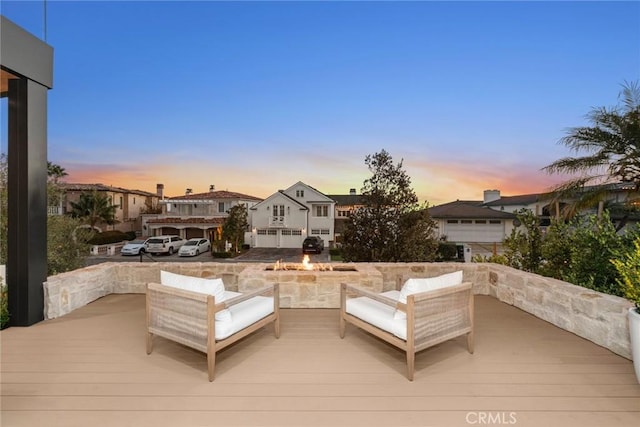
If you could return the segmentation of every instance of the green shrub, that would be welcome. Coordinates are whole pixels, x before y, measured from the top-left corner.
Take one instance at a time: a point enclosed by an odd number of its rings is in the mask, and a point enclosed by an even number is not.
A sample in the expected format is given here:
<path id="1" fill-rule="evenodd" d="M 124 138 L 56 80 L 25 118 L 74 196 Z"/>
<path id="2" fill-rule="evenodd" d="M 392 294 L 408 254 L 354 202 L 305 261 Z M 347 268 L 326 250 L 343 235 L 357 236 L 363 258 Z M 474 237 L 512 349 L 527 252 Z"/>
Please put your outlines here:
<path id="1" fill-rule="evenodd" d="M 127 231 L 129 232 L 125 232 L 126 238 L 128 241 L 136 239 L 139 236 L 137 236 L 135 231 Z"/>
<path id="2" fill-rule="evenodd" d="M 621 294 L 635 304 L 637 310 L 640 312 L 640 236 L 633 243 L 633 247 L 628 251 L 620 253 L 618 259 L 610 260 L 621 276 L 618 281 Z"/>
<path id="3" fill-rule="evenodd" d="M 9 319 L 10 317 L 8 309 L 8 296 L 7 287 L 4 283 L 2 277 L 0 277 L 0 329 L 5 329 L 8 325 Z"/>
<path id="4" fill-rule="evenodd" d="M 92 231 L 87 228 L 79 227 L 81 222 L 68 216 L 49 216 L 47 219 L 48 234 L 47 243 L 47 274 L 52 275 L 84 267 L 86 263 L 86 258 L 89 253 L 89 246 L 86 241 L 91 237 Z"/>
<path id="5" fill-rule="evenodd" d="M 91 245 L 102 245 L 121 242 L 127 240 L 131 240 L 126 233 L 116 230 L 111 230 L 109 231 L 105 231 L 101 233 L 98 233 L 91 238 L 88 242 Z M 135 239 L 135 233 L 134 236 Z"/>

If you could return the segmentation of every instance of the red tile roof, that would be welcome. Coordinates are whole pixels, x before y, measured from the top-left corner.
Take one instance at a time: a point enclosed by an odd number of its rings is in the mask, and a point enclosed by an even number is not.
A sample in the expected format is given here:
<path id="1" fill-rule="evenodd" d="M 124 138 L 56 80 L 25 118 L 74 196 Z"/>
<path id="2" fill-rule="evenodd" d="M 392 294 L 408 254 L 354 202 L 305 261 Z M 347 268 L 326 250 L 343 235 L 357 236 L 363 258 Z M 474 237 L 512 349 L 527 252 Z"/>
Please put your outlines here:
<path id="1" fill-rule="evenodd" d="M 203 200 L 226 199 L 234 199 L 249 200 L 262 201 L 263 199 L 253 196 L 235 192 L 225 191 L 212 191 L 210 192 L 192 194 L 180 195 L 182 196 L 169 197 L 168 200 Z"/>
<path id="2" fill-rule="evenodd" d="M 221 217 L 211 218 L 196 217 L 190 218 L 168 217 L 164 218 L 151 219 L 147 221 L 148 223 L 159 224 L 223 224 L 225 219 Z"/>

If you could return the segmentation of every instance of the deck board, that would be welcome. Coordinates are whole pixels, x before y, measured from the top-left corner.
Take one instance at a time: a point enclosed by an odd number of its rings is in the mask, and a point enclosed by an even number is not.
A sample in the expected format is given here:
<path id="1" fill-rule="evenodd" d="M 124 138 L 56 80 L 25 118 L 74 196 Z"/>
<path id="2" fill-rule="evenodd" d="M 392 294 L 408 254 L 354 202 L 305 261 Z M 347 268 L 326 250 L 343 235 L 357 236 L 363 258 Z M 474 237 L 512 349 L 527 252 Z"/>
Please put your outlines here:
<path id="1" fill-rule="evenodd" d="M 288 426 L 459 426 L 482 425 L 477 417 L 494 417 L 491 421 L 520 426 L 636 426 L 640 415 L 640 389 L 629 360 L 490 297 L 476 297 L 476 353 L 468 354 L 464 338 L 453 339 L 417 354 L 415 380 L 407 382 L 404 353 L 350 325 L 343 340 L 339 338 L 337 309 L 282 309 L 281 339 L 275 339 L 271 325 L 217 354 L 215 382 L 207 382 L 206 356 L 199 352 L 157 337 L 152 355 L 145 354 L 143 295 L 110 295 L 59 319 L 43 322 L 27 328 L 11 328 L 0 332 L 1 357 L 1 426 L 40 426 L 45 419 L 47 426 Z"/>

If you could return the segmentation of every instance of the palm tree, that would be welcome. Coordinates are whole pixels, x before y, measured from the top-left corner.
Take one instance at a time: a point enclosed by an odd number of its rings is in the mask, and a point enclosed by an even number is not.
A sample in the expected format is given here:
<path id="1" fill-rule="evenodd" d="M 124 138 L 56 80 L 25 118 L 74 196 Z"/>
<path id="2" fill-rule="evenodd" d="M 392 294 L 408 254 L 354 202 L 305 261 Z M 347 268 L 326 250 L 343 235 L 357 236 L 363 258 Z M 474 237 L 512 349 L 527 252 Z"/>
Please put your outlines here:
<path id="1" fill-rule="evenodd" d="M 47 162 L 48 176 L 51 180 L 52 178 L 53 183 L 57 184 L 59 180 L 60 179 L 68 175 L 68 174 L 65 169 L 59 165 L 53 163 L 49 161 Z"/>
<path id="2" fill-rule="evenodd" d="M 568 134 L 559 141 L 576 153 L 586 153 L 582 156 L 562 158 L 543 168 L 548 173 L 579 175 L 553 188 L 549 195 L 553 202 L 569 199 L 576 201 L 572 204 L 568 204 L 564 213 L 567 217 L 581 209 L 598 206 L 601 211 L 604 205 L 604 196 L 613 184 L 623 184 L 628 191 L 628 196 L 624 203 L 624 215 L 617 228 L 623 227 L 635 205 L 640 191 L 640 85 L 636 82 L 625 82 L 619 95 L 622 104 L 613 108 L 602 107 L 593 109 L 587 116 L 592 126 L 570 128 Z"/>
<path id="3" fill-rule="evenodd" d="M 93 192 L 87 192 L 81 193 L 77 203 L 71 202 L 70 203 L 72 209 L 71 216 L 82 220 L 93 229 L 100 222 L 111 225 L 117 222 L 115 215 L 118 205 L 112 205 L 108 196 L 100 193 L 94 190 Z"/>

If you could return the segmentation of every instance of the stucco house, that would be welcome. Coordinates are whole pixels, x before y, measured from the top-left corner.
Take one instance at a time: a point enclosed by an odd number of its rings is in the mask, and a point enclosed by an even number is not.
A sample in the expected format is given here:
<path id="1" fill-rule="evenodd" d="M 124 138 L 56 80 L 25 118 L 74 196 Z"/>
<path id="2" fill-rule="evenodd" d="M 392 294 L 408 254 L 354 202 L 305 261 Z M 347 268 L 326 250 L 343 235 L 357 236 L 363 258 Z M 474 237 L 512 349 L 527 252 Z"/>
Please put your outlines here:
<path id="1" fill-rule="evenodd" d="M 157 194 L 152 193 L 140 190 L 134 190 L 100 184 L 58 183 L 59 187 L 63 190 L 63 196 L 61 202 L 61 206 L 51 206 L 48 208 L 49 214 L 61 214 L 70 213 L 72 209 L 71 202 L 78 202 L 82 193 L 90 193 L 95 191 L 101 194 L 106 195 L 111 205 L 116 205 L 115 218 L 117 222 L 113 225 L 101 224 L 97 224 L 101 231 L 110 230 L 119 230 L 125 232 L 133 231 L 136 232 L 142 230 L 141 214 L 153 206 L 157 205 L 159 199 Z"/>
<path id="2" fill-rule="evenodd" d="M 250 208 L 251 214 L 251 233 L 249 237 L 251 247 L 292 248 L 301 248 L 303 240 L 308 236 L 317 236 L 323 239 L 326 248 L 334 241 L 334 217 L 335 201 L 314 188 L 302 182 L 298 182 L 285 190 L 280 190 Z"/>
<path id="3" fill-rule="evenodd" d="M 244 204 L 248 210 L 263 199 L 258 197 L 225 190 L 217 191 L 212 184 L 209 188 L 209 192 L 195 193 L 189 189 L 182 196 L 164 197 L 163 192 L 164 188 L 163 184 L 157 184 L 157 190 L 160 205 L 163 213 L 143 216 L 143 235 L 147 236 L 164 235 L 178 235 L 186 239 L 202 237 L 209 239 L 213 242 L 221 239 L 222 226 L 230 208 L 237 205 Z"/>

